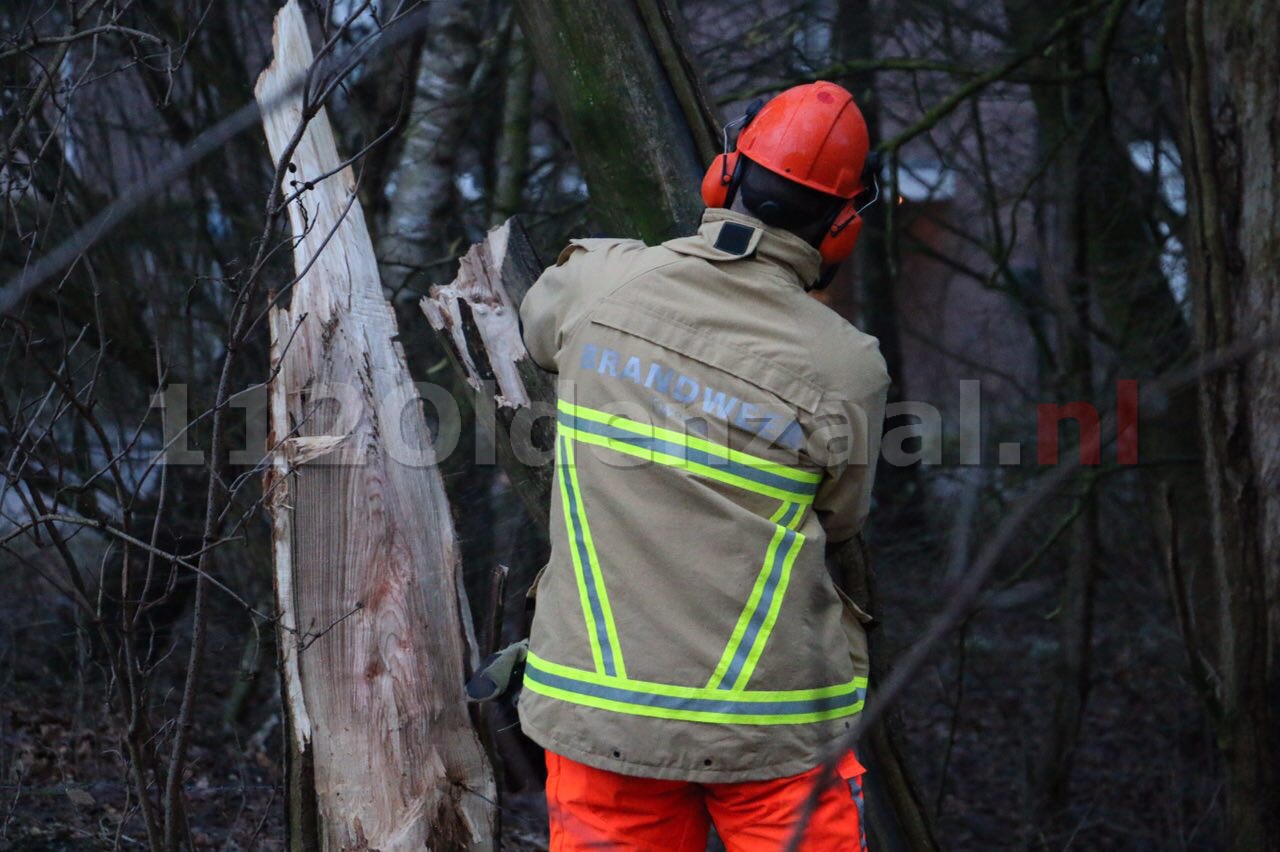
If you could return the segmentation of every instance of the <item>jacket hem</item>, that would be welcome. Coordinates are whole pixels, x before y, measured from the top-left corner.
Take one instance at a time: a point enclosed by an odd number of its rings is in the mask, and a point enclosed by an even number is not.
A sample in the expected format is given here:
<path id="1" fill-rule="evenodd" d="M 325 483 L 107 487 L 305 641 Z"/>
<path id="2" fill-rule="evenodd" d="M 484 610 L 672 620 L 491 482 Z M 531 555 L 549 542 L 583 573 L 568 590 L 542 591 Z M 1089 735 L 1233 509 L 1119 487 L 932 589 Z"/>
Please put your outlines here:
<path id="1" fill-rule="evenodd" d="M 730 783 L 772 780 L 807 772 L 820 764 L 822 758 L 818 755 L 748 768 L 690 768 L 644 762 L 629 758 L 596 753 L 583 748 L 580 743 L 568 742 L 545 730 L 541 730 L 522 719 L 521 726 L 527 736 L 542 747 L 559 755 L 591 767 L 629 776 L 700 783 Z"/>

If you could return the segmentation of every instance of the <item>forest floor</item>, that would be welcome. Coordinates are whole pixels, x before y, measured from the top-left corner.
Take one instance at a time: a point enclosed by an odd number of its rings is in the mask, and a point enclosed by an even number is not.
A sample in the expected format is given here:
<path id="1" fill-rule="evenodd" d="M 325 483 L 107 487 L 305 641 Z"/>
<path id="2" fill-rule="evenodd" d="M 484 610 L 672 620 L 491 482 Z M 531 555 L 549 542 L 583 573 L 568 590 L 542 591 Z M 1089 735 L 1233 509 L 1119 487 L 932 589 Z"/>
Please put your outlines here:
<path id="1" fill-rule="evenodd" d="M 20 850 L 146 849 L 146 835 L 122 756 L 122 723 L 110 698 L 108 674 L 100 658 L 59 599 L 36 586 L 8 598 L 23 603 L 20 612 L 4 612 L 5 631 L 0 636 L 0 820 L 0 848 Z M 243 624 L 243 619 L 212 617 L 202 690 L 196 705 L 186 782 L 190 844 L 199 849 L 284 849 L 279 706 L 270 669 L 259 674 L 229 723 L 225 719 L 237 685 L 244 637 L 221 628 L 223 624 Z M 185 663 L 186 641 L 158 667 L 152 720 L 172 719 L 181 696 L 172 675 Z M 264 646 L 259 657 L 270 664 L 275 650 Z"/>
<path id="2" fill-rule="evenodd" d="M 1009 584 L 996 604 L 983 609 L 917 679 L 896 714 L 910 760 L 944 849 L 1203 850 L 1221 848 L 1221 776 L 1198 704 L 1187 682 L 1185 656 L 1170 618 L 1162 583 L 1150 555 L 1122 541 L 1105 543 L 1098 564 L 1090 694 L 1070 778 L 1066 809 L 1049 820 L 1031 815 L 1029 771 L 1044 740 L 1060 682 L 1056 677 L 1058 577 L 1044 567 Z M 145 848 L 145 839 L 120 754 L 120 721 L 108 707 L 108 677 L 63 605 L 44 585 L 13 582 L 0 611 L 0 848 L 26 850 Z M 213 613 L 206 675 L 195 721 L 187 786 L 192 845 L 202 850 L 282 849 L 284 840 L 280 710 L 268 641 L 258 652 L 260 673 L 244 701 L 234 701 L 247 632 L 244 615 L 222 609 Z M 912 640 L 941 605 L 941 560 L 936 545 L 906 537 L 874 543 L 881 615 L 877 648 L 899 649 Z M 504 849 L 524 851 L 546 849 L 545 806 L 538 791 L 504 797 Z M 181 642 L 155 692 L 154 719 L 169 719 L 179 698 L 172 675 L 181 668 L 186 643 Z"/>

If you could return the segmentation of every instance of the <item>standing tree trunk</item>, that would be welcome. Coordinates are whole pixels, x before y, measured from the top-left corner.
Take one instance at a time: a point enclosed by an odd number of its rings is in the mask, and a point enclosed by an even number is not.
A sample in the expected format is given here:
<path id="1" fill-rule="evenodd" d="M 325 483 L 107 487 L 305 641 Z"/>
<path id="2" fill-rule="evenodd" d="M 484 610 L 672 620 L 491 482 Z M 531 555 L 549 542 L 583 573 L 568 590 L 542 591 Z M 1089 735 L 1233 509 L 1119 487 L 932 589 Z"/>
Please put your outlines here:
<path id="1" fill-rule="evenodd" d="M 1103 368 L 1118 367 L 1118 378 L 1146 379 L 1175 368 L 1192 356 L 1191 333 L 1158 262 L 1160 245 L 1149 225 L 1134 166 L 1113 125 L 1106 71 L 1124 7 L 1114 3 L 1095 30 L 1077 21 L 1057 48 L 1029 65 L 1038 73 L 1065 78 L 1066 82 L 1029 83 L 1043 163 L 1036 208 L 1037 257 L 1057 332 L 1054 386 L 1045 389 L 1059 399 L 1090 399 L 1105 393 L 1094 387 L 1095 355 L 1103 355 Z M 1057 689 L 1048 733 L 1033 771 L 1032 805 L 1037 817 L 1047 816 L 1067 805 L 1067 786 L 1089 692 L 1094 574 L 1097 546 L 1098 509 L 1091 476 L 1077 476 L 1078 512 L 1064 543 L 1066 571 L 1058 617 L 1060 654 L 1056 667 Z M 1174 392 L 1166 409 L 1146 415 L 1140 430 L 1141 483 L 1149 510 L 1159 519 L 1168 495 L 1173 494 L 1176 523 L 1156 529 L 1162 545 L 1185 567 L 1207 562 L 1203 480 L 1185 461 L 1198 458 L 1202 449 L 1193 418 L 1194 390 L 1188 387 Z M 1014 42 L 1026 46 L 1078 8 L 1068 0 L 1004 0 Z M 1105 350 L 1092 326 L 1099 323 L 1109 334 Z"/>
<path id="2" fill-rule="evenodd" d="M 298 95 L 264 113 L 263 122 L 273 158 L 291 162 L 283 192 L 299 196 L 289 206 L 299 280 L 271 315 L 271 469 L 264 484 L 274 522 L 275 571 L 288 743 L 291 848 L 297 849 L 487 849 L 493 847 L 495 786 L 491 770 L 469 721 L 463 692 L 464 614 L 454 531 L 418 397 L 408 374 L 392 312 L 385 301 L 351 168 L 341 168 L 328 118 Z M 304 75 L 313 61 L 307 30 L 296 0 L 289 0 L 275 20 L 274 61 L 259 79 L 255 94 L 268 105 Z"/>
<path id="3" fill-rule="evenodd" d="M 451 0 L 436 4 L 419 59 L 414 94 L 407 119 L 400 157 L 391 177 L 395 187 L 377 245 L 385 284 L 398 296 L 405 285 L 424 293 L 430 281 L 440 278 L 431 274 L 432 267 L 447 268 L 457 246 L 466 242 L 459 214 L 459 193 L 457 189 L 457 154 L 475 109 L 471 86 L 481 59 L 481 42 L 485 35 L 483 18 L 471 4 Z"/>
<path id="4" fill-rule="evenodd" d="M 1057 369 L 1046 391 L 1055 399 L 1094 399 L 1092 341 L 1089 329 L 1093 300 L 1091 281 L 1100 271 L 1091 268 L 1090 259 L 1103 253 L 1091 246 L 1100 236 L 1089 228 L 1086 167 L 1086 135 L 1096 124 L 1098 113 L 1086 112 L 1086 83 L 1075 82 L 1060 86 L 1031 86 L 1039 117 L 1038 138 L 1044 173 L 1038 184 L 1035 213 L 1036 253 L 1045 287 L 1047 302 L 1054 312 L 1057 342 L 1054 351 Z M 1074 477 L 1078 510 L 1060 550 L 1065 564 L 1057 616 L 1058 644 L 1051 712 L 1043 741 L 1031 769 L 1031 815 L 1040 829 L 1067 806 L 1070 775 L 1089 693 L 1095 560 L 1097 556 L 1097 515 L 1092 476 L 1081 474 Z M 1067 75 L 1084 65 L 1084 45 L 1077 31 L 1064 40 L 1051 67 Z M 1028 29 L 1028 9 L 1017 0 L 1008 5 L 1016 25 Z M 1040 3 L 1033 14 L 1061 16 L 1066 9 Z M 1129 284 L 1110 280 L 1109 285 L 1121 290 Z"/>
<path id="5" fill-rule="evenodd" d="M 1280 112 L 1280 58 L 1274 43 L 1280 28 L 1280 6 L 1268 0 L 1181 0 L 1169 6 L 1169 42 L 1178 72 L 1184 120 L 1182 152 L 1188 203 L 1189 255 L 1199 342 L 1204 352 L 1266 334 L 1273 344 L 1227 369 L 1205 375 L 1200 381 L 1200 412 L 1212 529 L 1212 564 L 1218 591 L 1217 599 L 1202 605 L 1218 628 L 1204 649 L 1217 670 L 1217 696 L 1210 703 L 1224 755 L 1229 846 L 1236 850 L 1280 849 L 1280 355 L 1273 346 L 1280 319 L 1280 136 L 1277 123 Z"/>
<path id="6" fill-rule="evenodd" d="M 520 208 L 529 169 L 531 113 L 534 75 L 534 64 L 525 44 L 525 37 L 518 27 L 513 24 L 507 57 L 501 128 L 496 159 L 491 224 L 498 225 L 515 215 Z"/>
<path id="7" fill-rule="evenodd" d="M 707 164 L 720 149 L 718 122 L 683 45 L 674 9 L 668 0 L 516 0 L 520 23 L 528 44 L 550 86 L 575 153 L 589 183 L 595 213 L 608 230 L 652 243 L 688 233 L 696 227 L 702 208 L 697 190 Z"/>

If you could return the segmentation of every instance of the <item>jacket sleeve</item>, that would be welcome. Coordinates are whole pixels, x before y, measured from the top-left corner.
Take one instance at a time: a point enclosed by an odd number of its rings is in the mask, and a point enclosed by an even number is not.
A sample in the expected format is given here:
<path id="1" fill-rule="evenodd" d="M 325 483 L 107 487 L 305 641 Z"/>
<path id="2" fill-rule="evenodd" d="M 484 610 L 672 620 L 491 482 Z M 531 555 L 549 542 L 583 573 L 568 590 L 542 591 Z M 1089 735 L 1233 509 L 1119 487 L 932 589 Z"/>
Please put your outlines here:
<path id="1" fill-rule="evenodd" d="M 547 268 L 528 291 L 520 307 L 521 332 L 526 349 L 534 361 L 542 368 L 552 372 L 559 372 L 556 356 L 560 348 L 566 323 L 573 313 L 580 290 L 578 263 L 570 260 L 582 247 L 575 243 L 571 243 L 560 254 L 555 265 Z"/>
<path id="2" fill-rule="evenodd" d="M 843 395 L 824 399 L 815 433 L 816 459 L 826 467 L 826 473 L 817 493 L 814 506 L 830 544 L 849 540 L 860 532 L 869 513 L 876 463 L 879 456 L 886 398 L 889 381 L 884 361 L 873 338 L 868 338 L 871 342 L 852 363 L 854 377 Z"/>

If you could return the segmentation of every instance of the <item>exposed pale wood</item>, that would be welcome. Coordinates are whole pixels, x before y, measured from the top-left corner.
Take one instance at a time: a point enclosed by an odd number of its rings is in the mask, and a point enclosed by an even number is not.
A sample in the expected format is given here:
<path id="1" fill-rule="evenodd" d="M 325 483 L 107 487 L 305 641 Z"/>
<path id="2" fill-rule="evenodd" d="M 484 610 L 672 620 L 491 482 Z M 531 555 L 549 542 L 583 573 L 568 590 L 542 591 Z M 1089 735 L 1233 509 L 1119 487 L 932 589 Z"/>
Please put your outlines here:
<path id="1" fill-rule="evenodd" d="M 307 187 L 289 207 L 299 279 L 283 306 L 272 309 L 271 470 L 266 483 L 274 522 L 274 549 L 286 709 L 289 720 L 291 845 L 295 848 L 359 849 L 488 849 L 494 845 L 493 774 L 468 718 L 463 689 L 465 647 L 456 541 L 428 430 L 396 336 L 395 319 L 383 298 L 376 262 L 350 167 L 321 180 L 341 162 L 323 109 L 310 122 L 291 158 L 285 193 Z M 290 0 L 276 17 L 273 64 L 260 76 L 255 94 L 266 103 L 307 70 L 313 55 L 297 0 Z M 273 157 L 280 159 L 303 118 L 303 100 L 296 96 L 262 118 Z"/>
<path id="2" fill-rule="evenodd" d="M 462 259 L 457 278 L 449 285 L 433 287 L 420 306 L 432 326 L 446 343 L 452 359 L 476 395 L 477 410 L 496 432 L 499 460 L 520 497 L 538 523 L 546 527 L 552 479 L 551 455 L 554 444 L 554 378 L 535 364 L 527 354 L 519 331 L 518 304 L 542 270 L 523 228 L 515 218 L 490 230 L 484 242 L 474 245 Z"/>

